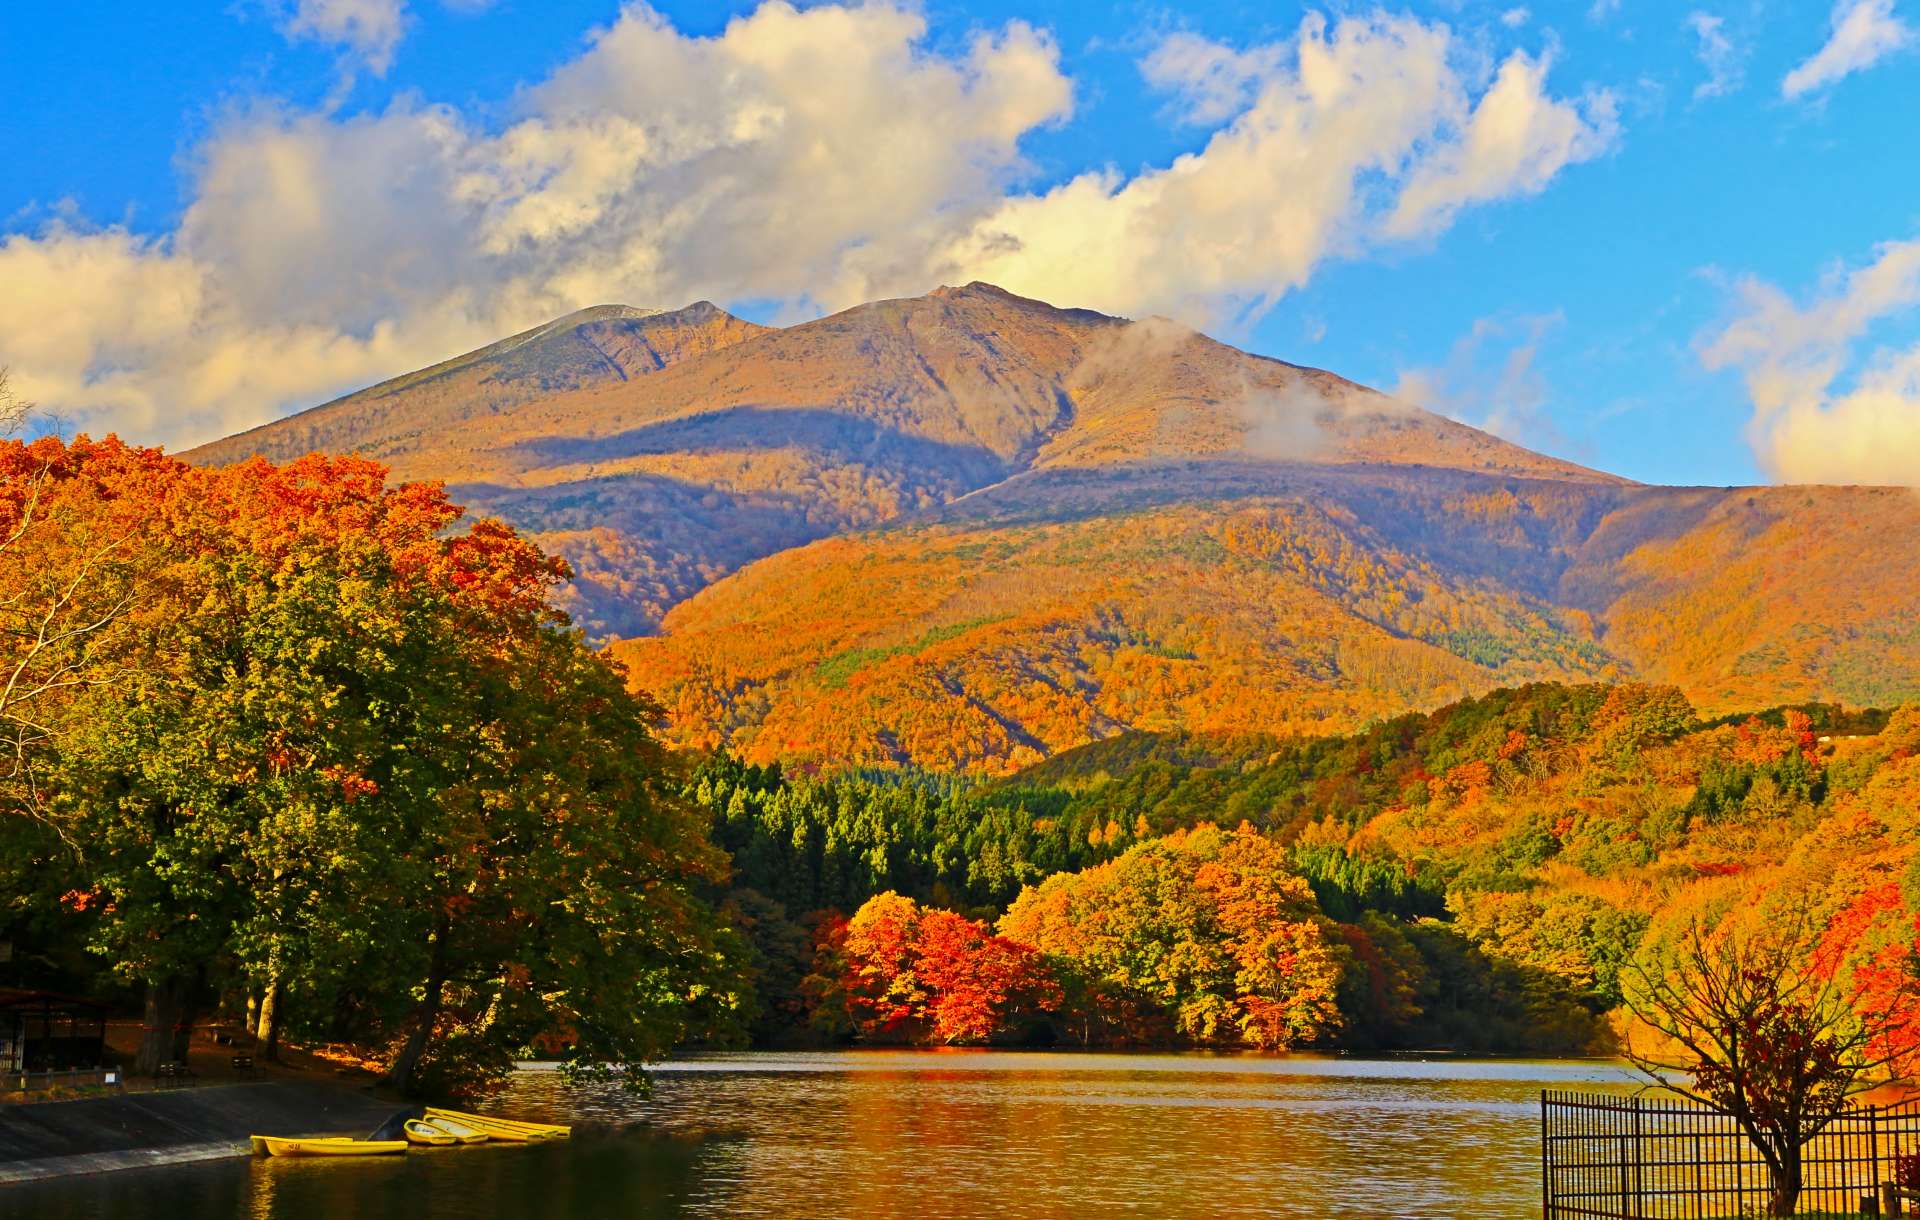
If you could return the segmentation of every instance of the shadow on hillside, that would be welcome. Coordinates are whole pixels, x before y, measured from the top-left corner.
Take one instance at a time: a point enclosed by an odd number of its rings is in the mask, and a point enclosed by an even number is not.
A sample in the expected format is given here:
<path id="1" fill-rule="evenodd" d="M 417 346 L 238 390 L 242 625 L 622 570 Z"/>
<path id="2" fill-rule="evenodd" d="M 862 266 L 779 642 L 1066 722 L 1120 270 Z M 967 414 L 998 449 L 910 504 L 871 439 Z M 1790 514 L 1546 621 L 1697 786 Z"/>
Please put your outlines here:
<path id="1" fill-rule="evenodd" d="M 874 420 L 821 408 L 783 408 L 740 406 L 661 421 L 607 436 L 535 438 L 513 445 L 508 452 L 537 466 L 613 461 L 641 456 L 800 448 L 822 456 L 837 465 L 868 465 L 939 472 L 938 482 L 954 486 L 955 492 L 994 483 L 1009 474 L 1007 463 L 983 445 L 946 442 L 916 435 Z"/>
<path id="2" fill-rule="evenodd" d="M 621 472 L 533 487 L 468 482 L 448 488 L 455 500 L 546 538 L 578 570 L 576 615 L 596 639 L 651 633 L 667 609 L 755 560 L 832 535 L 887 524 L 1007 527 L 1078 522 L 1182 506 L 1257 507 L 1263 501 L 1293 502 L 1330 516 L 1358 541 L 1389 545 L 1462 579 L 1484 580 L 1546 601 L 1598 611 L 1619 594 L 1619 559 L 1638 545 L 1684 535 L 1737 490 L 1584 483 L 1405 465 L 1341 465 L 1228 459 L 1028 471 L 889 523 L 870 500 L 837 501 L 815 467 L 793 488 L 733 490 L 648 472 Z M 941 487 L 942 463 L 960 463 L 965 477 L 992 480 L 1005 468 L 986 449 L 931 441 L 825 411 L 741 408 L 657 424 L 606 438 L 559 438 L 528 442 L 520 448 L 551 462 L 591 462 L 641 454 L 800 444 L 862 468 L 861 481 L 900 472 L 904 494 L 956 495 L 970 485 L 957 479 Z"/>
<path id="3" fill-rule="evenodd" d="M 544 546 L 564 557 L 576 572 L 567 608 L 591 639 L 601 640 L 651 634 L 667 610 L 716 580 L 761 557 L 839 532 L 851 524 L 844 514 L 824 510 L 816 500 L 796 493 L 727 491 L 684 480 L 639 473 L 627 473 L 534 487 L 519 487 L 477 482 L 449 486 L 448 494 L 475 515 L 495 516 L 539 538 Z"/>
<path id="4" fill-rule="evenodd" d="M 1403 464 L 1326 464 L 1228 458 L 1214 460 L 1147 462 L 1092 469 L 1047 469 L 1027 472 L 947 505 L 908 517 L 917 525 L 942 522 L 1004 526 L 1073 522 L 1197 503 L 1233 508 L 1233 501 L 1289 500 L 1341 515 L 1388 544 L 1468 579 L 1487 579 L 1545 600 L 1561 600 L 1570 573 L 1588 593 L 1598 585 L 1580 569 L 1613 563 L 1638 544 L 1684 535 L 1729 494 L 1725 489 L 1675 488 L 1548 479 Z"/>

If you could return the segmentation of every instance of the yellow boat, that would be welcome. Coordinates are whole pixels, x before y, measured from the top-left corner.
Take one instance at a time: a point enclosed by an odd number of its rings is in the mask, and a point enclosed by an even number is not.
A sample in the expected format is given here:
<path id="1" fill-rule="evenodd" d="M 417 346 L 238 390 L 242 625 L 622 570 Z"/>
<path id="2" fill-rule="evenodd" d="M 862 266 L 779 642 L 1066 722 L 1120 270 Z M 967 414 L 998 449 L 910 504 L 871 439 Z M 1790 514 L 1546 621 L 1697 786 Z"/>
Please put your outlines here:
<path id="1" fill-rule="evenodd" d="M 522 1142 L 533 1142 L 552 1137 L 517 1129 L 469 1124 L 466 1119 L 452 1120 L 443 1115 L 430 1113 L 427 1121 L 437 1123 L 451 1121 L 458 1121 L 463 1129 L 485 1135 L 490 1141 L 515 1143 Z"/>
<path id="2" fill-rule="evenodd" d="M 570 1138 L 571 1130 L 569 1126 L 523 1122 L 515 1120 L 428 1107 L 425 1113 L 430 1120 L 450 1120 L 484 1132 L 496 1139 L 511 1141 L 533 1141 Z"/>
<path id="3" fill-rule="evenodd" d="M 314 1156 L 347 1157 L 386 1155 L 406 1152 L 408 1145 L 406 1140 L 375 1141 L 340 1137 L 280 1137 L 255 1135 L 251 1137 L 255 1152 L 271 1156 Z"/>
<path id="4" fill-rule="evenodd" d="M 440 1118 L 428 1118 L 421 1120 L 416 1120 L 445 1134 L 453 1141 L 462 1144 L 475 1144 L 487 1142 L 491 1137 L 485 1132 L 452 1119 Z"/>
<path id="5" fill-rule="evenodd" d="M 430 1121 L 455 1121 L 470 1129 L 484 1133 L 492 1140 L 504 1142 L 537 1142 L 567 1137 L 563 1132 L 545 1127 L 521 1124 L 507 1120 L 495 1120 L 490 1118 L 449 1112 L 429 1112 Z"/>
<path id="6" fill-rule="evenodd" d="M 450 1146 L 461 1142 L 456 1136 L 424 1120 L 415 1119 L 406 1121 L 403 1127 L 406 1143 L 425 1146 Z"/>

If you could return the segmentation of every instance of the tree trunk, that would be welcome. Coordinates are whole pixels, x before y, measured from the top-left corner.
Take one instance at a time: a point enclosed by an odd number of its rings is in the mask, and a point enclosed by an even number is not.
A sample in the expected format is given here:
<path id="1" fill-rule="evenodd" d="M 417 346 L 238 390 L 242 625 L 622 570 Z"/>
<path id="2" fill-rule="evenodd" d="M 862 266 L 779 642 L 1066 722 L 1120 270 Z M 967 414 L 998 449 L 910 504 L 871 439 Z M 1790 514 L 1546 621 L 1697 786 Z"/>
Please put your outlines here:
<path id="1" fill-rule="evenodd" d="M 269 972 L 269 981 L 260 1003 L 255 1031 L 255 1041 L 262 1049 L 262 1058 L 267 1061 L 278 1062 L 278 1043 L 281 1020 L 282 985 L 276 955 L 270 959 Z"/>
<path id="2" fill-rule="evenodd" d="M 196 980 L 192 976 L 176 975 L 147 985 L 144 1011 L 143 1034 L 136 1054 L 133 1072 L 137 1075 L 156 1075 L 161 1064 L 170 1061 L 184 1062 L 189 1055 L 197 994 Z"/>
<path id="3" fill-rule="evenodd" d="M 414 1074 L 427 1048 L 439 1014 L 446 973 L 446 942 L 449 929 L 446 921 L 442 919 L 431 936 L 428 973 L 423 990 L 423 999 L 417 1011 L 415 1024 L 388 1074 L 388 1083 L 404 1094 L 410 1094 L 415 1086 Z"/>
<path id="4" fill-rule="evenodd" d="M 1791 1217 L 1796 1213 L 1798 1200 L 1802 1190 L 1802 1169 L 1800 1151 L 1797 1147 L 1783 1153 L 1777 1165 L 1770 1166 L 1771 1189 L 1769 1204 L 1769 1215 L 1776 1217 Z"/>

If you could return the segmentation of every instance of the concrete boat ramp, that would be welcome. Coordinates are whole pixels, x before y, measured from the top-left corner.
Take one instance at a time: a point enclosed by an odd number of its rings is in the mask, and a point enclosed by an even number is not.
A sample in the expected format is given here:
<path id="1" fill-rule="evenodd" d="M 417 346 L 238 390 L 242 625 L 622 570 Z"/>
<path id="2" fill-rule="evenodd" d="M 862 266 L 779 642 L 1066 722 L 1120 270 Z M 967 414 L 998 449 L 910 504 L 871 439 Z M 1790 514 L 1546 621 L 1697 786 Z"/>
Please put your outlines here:
<path id="1" fill-rule="evenodd" d="M 362 1093 L 323 1084 L 304 1082 L 265 1082 L 177 1089 L 79 1100 L 0 1105 L 0 1184 L 121 1169 L 174 1164 L 249 1154 L 251 1134 L 366 1136 L 401 1116 L 418 1112 Z"/>

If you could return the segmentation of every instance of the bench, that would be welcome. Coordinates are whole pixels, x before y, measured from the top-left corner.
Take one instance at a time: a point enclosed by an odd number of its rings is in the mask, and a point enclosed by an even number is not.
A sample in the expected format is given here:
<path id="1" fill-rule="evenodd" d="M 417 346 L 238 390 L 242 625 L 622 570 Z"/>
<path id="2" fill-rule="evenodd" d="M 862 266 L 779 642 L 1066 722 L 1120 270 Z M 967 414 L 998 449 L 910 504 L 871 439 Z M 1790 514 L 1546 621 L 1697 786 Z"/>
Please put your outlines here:
<path id="1" fill-rule="evenodd" d="M 186 1083 L 197 1076 L 186 1061 L 167 1061 L 158 1065 L 156 1075 L 163 1085 L 174 1086 Z"/>
<path id="2" fill-rule="evenodd" d="M 236 1054 L 231 1057 L 231 1065 L 236 1075 L 246 1079 L 251 1079 L 255 1077 L 256 1073 L 253 1057 L 249 1054 Z"/>

